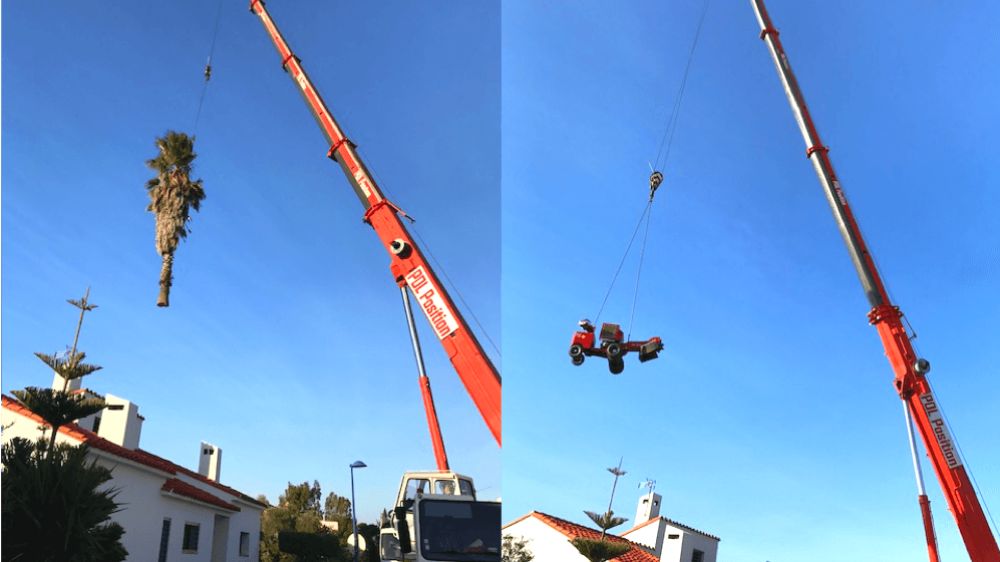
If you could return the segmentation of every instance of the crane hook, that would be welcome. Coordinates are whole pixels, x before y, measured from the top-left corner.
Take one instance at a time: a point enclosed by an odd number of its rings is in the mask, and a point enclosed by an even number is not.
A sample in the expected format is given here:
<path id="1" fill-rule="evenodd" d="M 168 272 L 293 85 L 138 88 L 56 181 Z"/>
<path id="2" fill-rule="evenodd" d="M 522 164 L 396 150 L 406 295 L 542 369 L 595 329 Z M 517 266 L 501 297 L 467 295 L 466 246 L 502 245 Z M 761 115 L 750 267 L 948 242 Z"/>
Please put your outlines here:
<path id="1" fill-rule="evenodd" d="M 663 180 L 663 174 L 658 171 L 654 171 L 651 175 L 649 180 L 650 186 L 650 190 L 649 199 L 650 203 L 654 198 L 655 192 Z"/>

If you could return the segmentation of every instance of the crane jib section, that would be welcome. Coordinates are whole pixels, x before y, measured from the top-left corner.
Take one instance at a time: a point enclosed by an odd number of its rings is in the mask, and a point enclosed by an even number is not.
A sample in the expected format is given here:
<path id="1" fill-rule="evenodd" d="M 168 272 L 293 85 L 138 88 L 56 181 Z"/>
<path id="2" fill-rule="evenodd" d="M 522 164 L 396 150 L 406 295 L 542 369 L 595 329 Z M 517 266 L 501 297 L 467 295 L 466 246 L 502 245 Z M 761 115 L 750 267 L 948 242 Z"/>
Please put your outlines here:
<path id="1" fill-rule="evenodd" d="M 374 230 L 391 257 L 390 268 L 396 282 L 409 288 L 427 319 L 469 394 L 497 443 L 501 444 L 501 380 L 498 372 L 480 345 L 454 303 L 399 217 L 399 209 L 386 199 L 356 151 L 355 146 L 346 136 L 303 69 L 299 59 L 291 50 L 267 11 L 263 0 L 251 0 L 250 11 L 260 18 L 281 57 L 282 68 L 289 73 L 329 143 L 328 156 L 340 165 L 346 177 L 365 209 L 364 219 Z"/>
<path id="2" fill-rule="evenodd" d="M 917 357 L 902 321 L 902 313 L 891 302 L 849 206 L 841 185 L 834 172 L 828 149 L 823 145 L 776 30 L 766 10 L 763 0 L 751 0 L 761 29 L 760 36 L 768 47 L 795 117 L 807 146 L 806 156 L 811 160 L 835 217 L 870 304 L 869 321 L 876 327 L 895 376 L 896 389 L 902 399 L 907 402 L 930 460 L 971 559 L 975 562 L 1000 562 L 1000 551 L 970 478 L 962 462 L 925 374 L 929 369 L 929 363 Z"/>

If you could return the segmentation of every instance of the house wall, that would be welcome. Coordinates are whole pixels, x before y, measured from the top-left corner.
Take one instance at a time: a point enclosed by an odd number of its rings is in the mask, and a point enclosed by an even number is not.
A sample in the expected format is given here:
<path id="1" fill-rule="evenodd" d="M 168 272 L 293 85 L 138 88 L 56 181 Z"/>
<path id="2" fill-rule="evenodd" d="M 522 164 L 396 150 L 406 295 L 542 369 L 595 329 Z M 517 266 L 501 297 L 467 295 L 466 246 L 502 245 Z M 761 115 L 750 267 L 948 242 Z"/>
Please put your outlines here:
<path id="1" fill-rule="evenodd" d="M 691 562 L 694 549 L 704 552 L 703 562 L 716 562 L 718 545 L 718 541 L 696 534 L 685 532 L 682 535 L 681 548 L 677 562 Z M 669 559 L 663 558 L 664 562 Z"/>
<path id="2" fill-rule="evenodd" d="M 110 517 L 126 530 L 121 542 L 129 554 L 127 560 L 139 562 L 156 561 L 158 556 L 163 520 L 170 517 L 171 524 L 168 542 L 168 561 L 210 562 L 216 513 L 228 518 L 226 560 L 233 562 L 257 561 L 259 557 L 259 537 L 262 508 L 238 499 L 219 489 L 181 473 L 173 475 L 92 448 L 90 454 L 98 464 L 111 470 L 113 479 L 103 487 L 118 490 L 115 500 L 123 509 Z M 174 477 L 236 504 L 242 510 L 236 513 L 210 507 L 184 498 L 164 495 L 160 490 L 166 480 Z M 3 407 L 0 411 L 0 421 L 6 429 L 2 435 L 3 444 L 17 436 L 35 441 L 40 435 L 39 423 Z M 200 524 L 197 553 L 182 552 L 183 529 L 186 523 Z M 250 551 L 247 557 L 238 556 L 240 531 L 250 534 Z M 61 433 L 57 438 L 58 443 L 78 444 Z"/>
<path id="3" fill-rule="evenodd" d="M 176 516 L 180 514 L 164 506 L 164 499 L 160 494 L 160 488 L 170 475 L 155 470 L 136 467 L 110 456 L 97 456 L 97 463 L 111 470 L 114 479 L 104 486 L 118 490 L 115 500 L 123 510 L 112 515 L 112 519 L 120 524 L 126 530 L 121 542 L 129 554 L 128 560 L 151 560 L 156 562 L 160 539 L 162 519 L 166 513 L 174 517 L 171 535 L 176 533 Z"/>
<path id="4" fill-rule="evenodd" d="M 0 423 L 5 428 L 2 433 L 2 443 L 5 444 L 12 439 L 16 437 L 20 437 L 33 441 L 37 440 L 41 435 L 40 424 L 37 422 L 5 408 L 0 408 Z M 65 441 L 65 437 L 61 436 L 56 440 L 60 443 Z M 46 430 L 45 436 L 49 435 Z"/>
<path id="5" fill-rule="evenodd" d="M 236 502 L 242 511 L 230 515 L 228 546 L 227 550 L 228 554 L 227 559 L 240 562 L 255 561 L 259 560 L 260 530 L 260 525 L 263 508 L 241 501 Z M 239 555 L 239 541 L 241 532 L 249 533 L 249 554 L 246 558 Z"/>
<path id="6" fill-rule="evenodd" d="M 510 535 L 516 538 L 523 538 L 528 540 L 527 548 L 534 554 L 533 562 L 586 562 L 585 558 L 576 550 L 565 536 L 545 523 L 533 517 L 528 517 L 503 530 L 503 535 Z"/>
<path id="7" fill-rule="evenodd" d="M 647 547 L 655 554 L 658 554 L 665 535 L 665 523 L 661 520 L 656 523 L 649 524 L 635 531 L 622 535 L 623 537 Z"/>

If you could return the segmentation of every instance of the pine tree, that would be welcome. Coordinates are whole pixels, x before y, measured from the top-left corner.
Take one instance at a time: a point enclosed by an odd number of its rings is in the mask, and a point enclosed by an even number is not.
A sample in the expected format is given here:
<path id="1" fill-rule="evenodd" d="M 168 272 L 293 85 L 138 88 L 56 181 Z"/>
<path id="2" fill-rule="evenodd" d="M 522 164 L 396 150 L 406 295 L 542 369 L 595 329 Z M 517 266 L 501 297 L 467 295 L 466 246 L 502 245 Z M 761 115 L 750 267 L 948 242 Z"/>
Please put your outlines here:
<path id="1" fill-rule="evenodd" d="M 114 500 L 117 493 L 114 489 L 97 489 L 112 478 L 110 470 L 87 460 L 87 446 L 56 445 L 56 438 L 60 428 L 76 420 L 98 412 L 105 406 L 103 401 L 68 392 L 69 381 L 81 378 L 99 370 L 99 366 L 84 363 L 85 354 L 77 349 L 84 314 L 97 306 L 88 303 L 89 288 L 83 299 L 67 301 L 81 310 L 72 348 L 64 355 L 36 353 L 39 358 L 63 379 L 63 389 L 30 387 L 12 392 L 20 402 L 44 421 L 51 434 L 34 442 L 21 438 L 12 439 L 2 447 L 2 519 L 2 560 L 32 560 L 105 561 L 118 562 L 128 555 L 120 541 L 125 529 L 108 519 L 120 509 Z"/>
<path id="2" fill-rule="evenodd" d="M 584 512 L 602 531 L 600 539 L 575 538 L 569 542 L 590 562 L 605 562 L 613 559 L 629 551 L 631 547 L 628 543 L 606 541 L 607 531 L 626 522 L 627 518 L 615 516 L 611 508 L 618 478 L 627 473 L 621 469 L 621 459 L 619 465 L 606 469 L 615 476 L 611 493 L 611 497 L 607 511 L 603 513 L 599 513 L 591 511 Z"/>

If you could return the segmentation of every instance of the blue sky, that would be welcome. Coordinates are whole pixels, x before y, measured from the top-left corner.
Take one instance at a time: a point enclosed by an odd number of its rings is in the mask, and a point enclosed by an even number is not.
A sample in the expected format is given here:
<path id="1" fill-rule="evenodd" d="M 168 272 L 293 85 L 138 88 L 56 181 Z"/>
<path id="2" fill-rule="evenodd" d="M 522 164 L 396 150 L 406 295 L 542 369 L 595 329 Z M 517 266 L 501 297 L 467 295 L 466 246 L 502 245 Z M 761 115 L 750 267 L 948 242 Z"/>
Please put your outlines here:
<path id="1" fill-rule="evenodd" d="M 616 3 L 511 2 L 503 10 L 503 325 L 506 362 L 504 480 L 506 522 L 534 509 L 578 521 L 607 505 L 612 479 L 605 469 L 625 457 L 614 506 L 617 514 L 633 518 L 641 480 L 656 479 L 665 515 L 722 537 L 720 561 L 921 560 L 926 556 L 901 407 L 878 336 L 866 319 L 868 306 L 805 151 L 749 2 L 712 2 L 693 64 L 671 156 L 654 208 L 633 336 L 662 336 L 666 348 L 657 361 L 641 365 L 629 356 L 624 374 L 614 378 L 597 359 L 573 368 L 566 353 L 577 319 L 593 318 L 645 200 L 649 172 L 684 65 L 702 1 Z M 987 3 L 959 8 L 938 3 L 774 1 L 768 6 L 849 198 L 894 299 L 918 331 L 917 350 L 933 363 L 932 382 L 989 507 L 1000 516 L 1000 374 L 996 324 L 1000 317 L 1000 235 L 994 131 L 1000 119 L 1000 84 L 990 62 L 1000 58 L 1000 40 L 993 29 L 1000 7 Z M 933 476 L 924 463 L 943 560 L 969 559 Z M 601 320 L 627 323 L 636 264 L 634 253 Z"/>
<path id="2" fill-rule="evenodd" d="M 370 520 L 392 501 L 403 470 L 434 467 L 399 294 L 375 234 L 361 222 L 362 209 L 337 165 L 325 157 L 327 147 L 258 19 L 247 12 L 247 2 L 225 2 L 213 63 L 214 70 L 197 133 L 195 177 L 203 178 L 207 197 L 176 257 L 170 309 L 155 308 L 159 265 L 144 185 L 151 173 L 143 163 L 155 155 L 154 138 L 171 128 L 191 132 L 217 7 L 217 2 L 129 2 L 95 8 L 77 3 L 3 3 L 2 392 L 51 382 L 51 375 L 31 352 L 60 350 L 70 344 L 77 315 L 64 299 L 80 297 L 88 285 L 99 308 L 87 318 L 79 346 L 104 369 L 85 381 L 88 387 L 133 399 L 145 417 L 142 447 L 193 468 L 200 439 L 223 447 L 222 481 L 252 495 L 264 493 L 274 502 L 289 482 L 319 480 L 325 492 L 349 493 L 349 463 L 362 458 L 370 467 L 356 475 L 359 518 Z M 395 2 L 373 5 L 311 1 L 268 3 L 273 17 L 391 199 L 418 220 L 416 228 L 495 341 L 499 336 L 499 7 L 479 4 L 442 5 Z M 499 450 L 431 334 L 425 333 L 425 353 L 453 468 L 474 476 L 484 496 L 500 495 Z"/>

